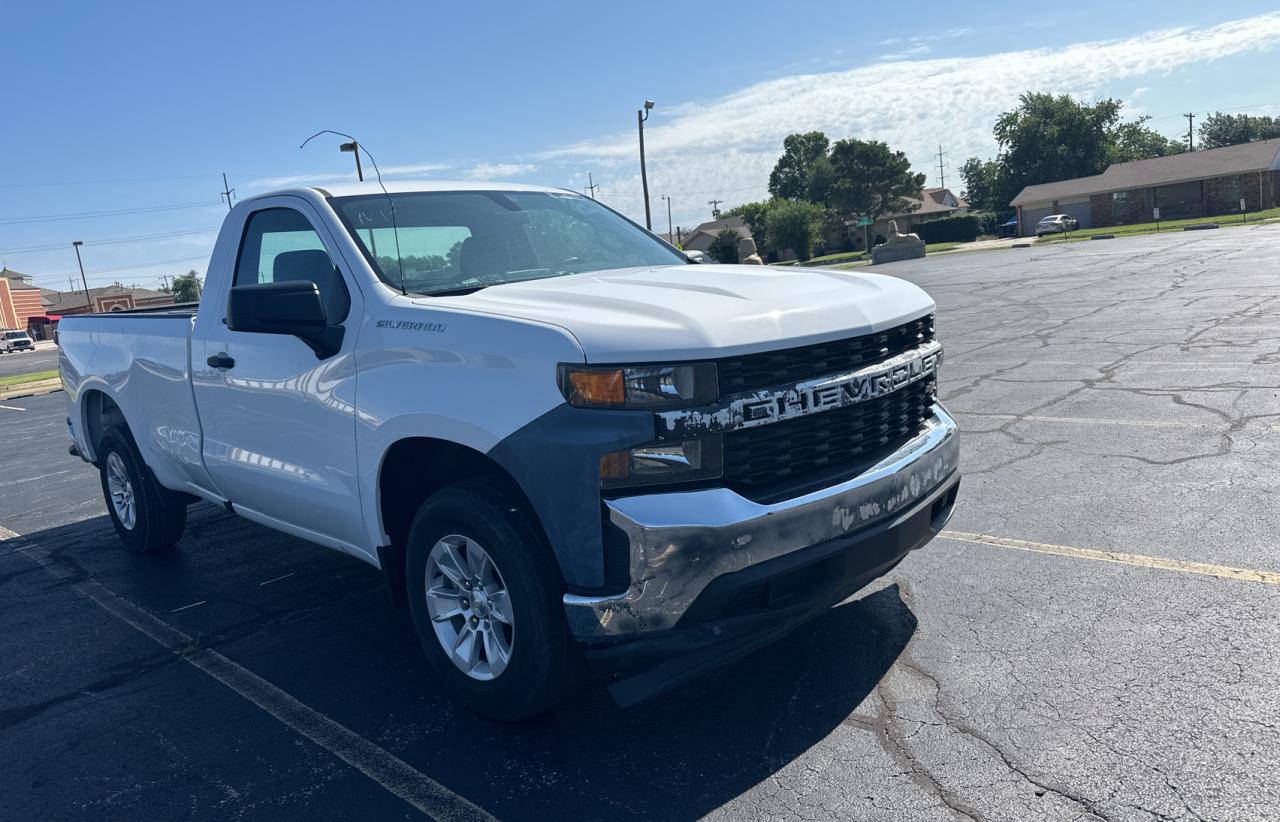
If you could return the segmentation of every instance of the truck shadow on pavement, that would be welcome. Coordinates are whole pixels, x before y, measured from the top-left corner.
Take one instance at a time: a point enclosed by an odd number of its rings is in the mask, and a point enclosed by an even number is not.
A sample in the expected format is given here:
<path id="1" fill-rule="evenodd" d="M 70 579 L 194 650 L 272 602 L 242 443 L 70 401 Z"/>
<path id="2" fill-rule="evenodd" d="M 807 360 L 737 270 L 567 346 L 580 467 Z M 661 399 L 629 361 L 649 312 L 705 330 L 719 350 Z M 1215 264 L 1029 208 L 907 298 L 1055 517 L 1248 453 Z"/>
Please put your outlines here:
<path id="1" fill-rule="evenodd" d="M 106 517 L 26 535 L 76 574 L 47 582 L 55 588 L 89 577 L 228 657 L 500 818 L 590 817 L 694 819 L 760 784 L 829 736 L 868 697 L 911 640 L 918 623 L 895 583 L 843 604 L 777 642 L 700 679 L 627 710 L 616 709 L 600 682 L 590 681 L 570 703 L 547 717 L 511 727 L 469 714 L 447 698 L 430 675 L 407 616 L 390 611 L 378 571 L 358 561 L 265 529 L 206 505 L 192 508 L 188 533 L 174 553 L 150 558 L 121 551 Z M 224 745 L 213 722 L 192 745 Z M 57 780 L 58 763 L 48 763 L 50 780 Z M 185 791 L 177 782 L 164 790 Z M 264 712 L 261 723 L 277 722 Z"/>

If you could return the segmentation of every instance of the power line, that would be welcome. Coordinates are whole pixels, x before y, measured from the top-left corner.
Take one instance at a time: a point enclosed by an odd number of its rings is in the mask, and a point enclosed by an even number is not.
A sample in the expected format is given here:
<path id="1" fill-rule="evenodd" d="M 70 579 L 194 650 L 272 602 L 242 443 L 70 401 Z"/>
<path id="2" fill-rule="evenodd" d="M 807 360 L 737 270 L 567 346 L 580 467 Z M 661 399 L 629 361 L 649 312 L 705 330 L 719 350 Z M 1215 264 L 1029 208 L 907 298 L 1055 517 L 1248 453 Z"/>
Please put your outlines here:
<path id="1" fill-rule="evenodd" d="M 88 246 L 96 246 L 160 240 L 218 232 L 218 227 L 211 228 L 109 238 L 87 241 L 83 242 Z M 66 246 L 65 242 L 33 246 L 0 249 L 0 254 L 15 254 L 38 253 L 53 251 L 64 251 Z"/>
<path id="2" fill-rule="evenodd" d="M 204 207 L 216 204 L 209 201 L 200 202 L 144 207 L 106 211 L 73 213 L 24 217 L 0 217 L 0 225 L 11 225 L 60 221 L 148 213 Z"/>

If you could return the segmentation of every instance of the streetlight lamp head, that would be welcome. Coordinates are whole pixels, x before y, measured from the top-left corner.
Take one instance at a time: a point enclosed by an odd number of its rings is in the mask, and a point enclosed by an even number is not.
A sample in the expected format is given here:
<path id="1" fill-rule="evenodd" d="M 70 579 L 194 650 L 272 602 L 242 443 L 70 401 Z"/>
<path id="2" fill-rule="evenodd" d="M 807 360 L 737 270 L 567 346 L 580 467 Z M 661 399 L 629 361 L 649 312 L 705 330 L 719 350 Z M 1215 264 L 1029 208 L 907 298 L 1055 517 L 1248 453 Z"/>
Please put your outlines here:
<path id="1" fill-rule="evenodd" d="M 73 241 L 73 246 L 79 246 L 83 245 L 83 241 L 76 240 L 78 241 Z"/>
<path id="2" fill-rule="evenodd" d="M 650 100 L 646 100 L 644 103 L 644 110 L 651 110 L 655 105 L 654 101 Z"/>
<path id="3" fill-rule="evenodd" d="M 353 141 L 340 144 L 340 151 L 345 152 L 355 152 L 357 149 L 357 143 Z"/>

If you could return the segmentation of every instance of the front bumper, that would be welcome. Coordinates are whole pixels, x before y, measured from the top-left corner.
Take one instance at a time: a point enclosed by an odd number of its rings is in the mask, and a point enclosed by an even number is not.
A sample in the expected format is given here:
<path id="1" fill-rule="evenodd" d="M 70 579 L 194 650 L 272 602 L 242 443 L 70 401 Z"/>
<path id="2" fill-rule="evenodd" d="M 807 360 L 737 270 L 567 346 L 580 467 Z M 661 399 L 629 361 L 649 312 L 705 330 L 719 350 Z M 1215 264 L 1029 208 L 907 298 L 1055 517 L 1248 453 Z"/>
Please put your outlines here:
<path id="1" fill-rule="evenodd" d="M 569 627 L 578 639 L 591 643 L 632 640 L 687 625 L 703 608 L 694 606 L 714 580 L 816 546 L 847 542 L 896 518 L 958 483 L 959 444 L 957 424 L 939 404 L 923 431 L 860 475 L 837 485 L 775 504 L 755 503 L 726 488 L 644 495 L 605 501 L 610 521 L 626 534 L 630 547 L 630 585 L 624 593 L 600 598 L 567 594 L 564 600 Z"/>

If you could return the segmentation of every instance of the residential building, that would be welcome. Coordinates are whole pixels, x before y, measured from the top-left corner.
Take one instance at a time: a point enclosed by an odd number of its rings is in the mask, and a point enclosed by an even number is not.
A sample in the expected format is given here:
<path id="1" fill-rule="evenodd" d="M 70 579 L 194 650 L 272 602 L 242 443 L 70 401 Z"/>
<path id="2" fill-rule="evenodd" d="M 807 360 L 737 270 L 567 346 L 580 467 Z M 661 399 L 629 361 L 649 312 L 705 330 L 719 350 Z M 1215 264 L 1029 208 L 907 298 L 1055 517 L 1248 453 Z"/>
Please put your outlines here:
<path id="1" fill-rule="evenodd" d="M 1158 207 L 1161 219 L 1181 219 L 1239 213 L 1242 199 L 1248 212 L 1280 206 L 1280 138 L 1115 164 L 1098 175 L 1027 186 L 1011 202 L 1018 214 L 1020 234 L 1033 235 L 1036 223 L 1045 216 L 1062 213 L 1074 217 L 1082 228 L 1151 222 Z"/>
<path id="2" fill-rule="evenodd" d="M 883 215 L 866 230 L 857 224 L 857 218 L 848 220 L 838 235 L 827 237 L 827 246 L 831 249 L 843 248 L 853 250 L 863 250 L 866 236 L 870 235 L 873 246 L 877 237 L 883 238 L 889 234 L 889 221 L 895 221 L 900 233 L 909 233 L 912 226 L 922 222 L 960 215 L 969 209 L 968 203 L 943 186 L 923 188 L 917 198 L 905 198 L 911 206 L 899 212 Z"/>
<path id="3" fill-rule="evenodd" d="M 707 254 L 711 244 L 719 233 L 725 230 L 734 230 L 743 238 L 753 237 L 750 228 L 740 217 L 732 216 L 703 223 L 684 234 L 682 246 L 685 251 L 696 250 Z"/>

